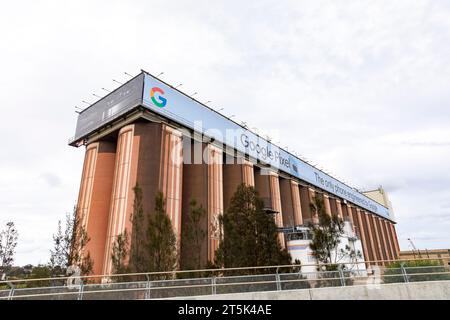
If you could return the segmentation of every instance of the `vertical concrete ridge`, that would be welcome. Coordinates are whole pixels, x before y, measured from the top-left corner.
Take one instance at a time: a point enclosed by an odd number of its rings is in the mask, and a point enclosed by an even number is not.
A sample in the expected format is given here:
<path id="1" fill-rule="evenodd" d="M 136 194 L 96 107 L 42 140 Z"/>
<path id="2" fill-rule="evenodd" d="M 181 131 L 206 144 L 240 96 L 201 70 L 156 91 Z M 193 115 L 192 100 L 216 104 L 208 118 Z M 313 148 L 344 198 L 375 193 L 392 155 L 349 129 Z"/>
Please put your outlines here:
<path id="1" fill-rule="evenodd" d="M 343 211 L 342 209 L 342 205 L 341 201 L 336 199 L 335 202 L 336 202 L 337 212 L 338 217 L 342 220 L 344 219 Z"/>
<path id="2" fill-rule="evenodd" d="M 373 260 L 373 255 L 369 247 L 370 243 L 369 237 L 367 233 L 367 229 L 365 226 L 365 218 L 361 212 L 361 211 L 356 208 L 350 207 L 349 205 L 350 212 L 352 213 L 354 222 L 355 221 L 357 221 L 359 232 L 361 239 L 363 250 L 364 257 L 366 261 L 371 260 Z"/>
<path id="3" fill-rule="evenodd" d="M 274 173 L 269 173 L 269 181 L 270 197 L 272 205 L 272 209 L 277 212 L 275 215 L 275 222 L 278 228 L 283 227 L 283 215 L 281 203 L 281 196 L 280 191 L 279 176 Z M 283 233 L 279 232 L 278 234 L 278 238 L 280 242 L 282 248 L 286 248 L 286 244 L 285 237 Z"/>
<path id="4" fill-rule="evenodd" d="M 105 245 L 103 274 L 110 274 L 112 270 L 112 264 L 111 257 L 113 244 L 117 236 L 125 230 L 127 219 L 127 209 L 130 205 L 130 203 L 128 195 L 132 186 L 130 182 L 130 178 L 132 175 L 130 174 L 133 148 L 133 139 L 135 127 L 134 124 L 123 127 L 119 132 L 117 146 L 117 154 L 116 158 L 114 178 L 110 211 L 109 218 L 107 237 Z M 132 230 L 127 230 L 130 235 Z"/>
<path id="5" fill-rule="evenodd" d="M 325 207 L 325 209 L 326 213 L 330 216 L 332 215 L 330 199 L 328 195 L 324 194 L 323 195 L 323 199 Z"/>
<path id="6" fill-rule="evenodd" d="M 380 237 L 382 246 L 382 250 L 383 256 L 385 260 L 389 260 L 390 258 L 389 254 L 387 241 L 385 233 L 383 226 L 383 222 L 381 218 L 377 217 L 375 217 L 375 218 L 377 222 L 378 229 L 380 233 Z M 386 266 L 389 263 L 385 263 Z"/>
<path id="7" fill-rule="evenodd" d="M 159 178 L 159 186 L 165 198 L 166 212 L 171 221 L 177 240 L 181 240 L 181 235 L 182 185 L 182 133 L 179 131 L 166 125 L 162 125 L 161 153 Z"/>
<path id="8" fill-rule="evenodd" d="M 368 241 L 367 240 L 369 251 L 369 255 L 371 256 L 370 261 L 381 260 L 378 256 L 378 252 L 377 248 L 375 244 L 375 241 L 373 233 L 373 227 L 371 224 L 371 219 L 369 215 L 369 214 L 362 210 L 357 209 L 361 214 L 365 229 Z"/>
<path id="9" fill-rule="evenodd" d="M 299 184 L 292 180 L 290 180 L 291 194 L 293 204 L 294 224 L 297 225 L 303 225 L 302 210 L 300 195 Z"/>
<path id="10" fill-rule="evenodd" d="M 221 230 L 220 229 L 219 218 L 223 213 L 224 208 L 223 203 L 223 153 L 221 149 L 212 145 L 208 145 L 208 161 L 207 165 L 208 169 L 208 178 L 207 176 L 208 184 L 208 261 L 214 262 L 215 257 L 215 253 L 219 246 Z"/>
<path id="11" fill-rule="evenodd" d="M 371 222 L 373 232 L 375 245 L 377 254 L 379 260 L 383 260 L 385 259 L 383 250 L 381 240 L 380 241 L 381 234 L 377 224 L 377 217 L 372 214 L 368 212 L 369 213 L 367 213 L 370 219 L 370 224 Z M 381 264 L 385 264 L 383 263 L 378 263 Z"/>
<path id="12" fill-rule="evenodd" d="M 84 250 L 83 254 L 89 254 L 93 261 L 93 272 L 98 274 L 102 272 L 103 264 L 103 254 L 105 245 L 111 195 L 113 181 L 115 156 L 115 144 L 107 141 L 98 141 L 88 145 L 86 149 L 79 194 L 79 199 L 77 204 L 78 210 L 77 214 L 81 219 L 81 223 L 89 235 L 96 235 L 91 237 Z"/>
<path id="13" fill-rule="evenodd" d="M 384 226 L 388 241 L 389 246 L 389 250 L 388 250 L 390 257 L 392 260 L 396 259 L 394 245 L 391 232 L 389 227 L 389 223 L 388 221 L 383 219 L 383 222 Z"/>
<path id="14" fill-rule="evenodd" d="M 389 224 L 391 231 L 391 236 L 393 239 L 395 250 L 394 255 L 395 253 L 396 260 L 399 257 L 400 251 L 397 234 L 396 233 L 395 227 L 393 223 L 391 222 L 389 222 Z"/>

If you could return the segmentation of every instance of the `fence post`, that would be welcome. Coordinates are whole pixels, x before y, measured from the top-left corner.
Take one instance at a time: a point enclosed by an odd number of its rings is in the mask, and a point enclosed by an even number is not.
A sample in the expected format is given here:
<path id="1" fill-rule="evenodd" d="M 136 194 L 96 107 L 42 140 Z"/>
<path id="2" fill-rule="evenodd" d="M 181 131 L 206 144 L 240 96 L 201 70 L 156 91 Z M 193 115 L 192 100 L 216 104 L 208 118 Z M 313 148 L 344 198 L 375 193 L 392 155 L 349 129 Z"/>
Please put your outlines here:
<path id="1" fill-rule="evenodd" d="M 343 266 L 339 265 L 338 269 L 340 277 L 341 285 L 344 286 L 345 286 L 344 271 L 343 273 L 342 267 Z"/>
<path id="2" fill-rule="evenodd" d="M 403 274 L 404 282 L 407 283 L 409 282 L 408 277 L 406 270 L 404 266 L 404 263 L 401 263 L 400 266 L 402 274 Z"/>
<path id="3" fill-rule="evenodd" d="M 13 283 L 9 282 L 7 282 L 8 286 L 10 286 L 10 291 L 8 296 L 8 300 L 12 300 L 14 295 L 15 287 Z"/>
<path id="4" fill-rule="evenodd" d="M 83 300 L 83 296 L 84 288 L 83 281 L 84 280 L 80 279 L 79 292 L 78 296 L 78 300 Z"/>
<path id="5" fill-rule="evenodd" d="M 278 272 L 279 268 L 280 267 L 277 267 L 276 272 L 276 281 L 277 291 L 281 291 L 281 284 L 280 279 L 281 281 L 280 276 Z"/>
<path id="6" fill-rule="evenodd" d="M 151 299 L 151 284 L 150 279 L 148 275 L 149 274 L 146 274 L 147 284 L 146 282 L 146 287 L 147 289 L 145 294 L 145 298 L 147 299 Z"/>
<path id="7" fill-rule="evenodd" d="M 216 294 L 216 278 L 214 275 L 211 279 L 212 290 L 211 294 L 214 295 Z"/>

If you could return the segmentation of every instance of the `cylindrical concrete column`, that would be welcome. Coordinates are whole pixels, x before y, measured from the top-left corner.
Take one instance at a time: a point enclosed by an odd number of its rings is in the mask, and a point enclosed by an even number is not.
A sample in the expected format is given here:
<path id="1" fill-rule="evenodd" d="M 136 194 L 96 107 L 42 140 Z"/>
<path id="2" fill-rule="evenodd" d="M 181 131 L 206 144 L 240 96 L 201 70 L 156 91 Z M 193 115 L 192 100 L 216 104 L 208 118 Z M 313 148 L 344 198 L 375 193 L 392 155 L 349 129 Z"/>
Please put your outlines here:
<path id="1" fill-rule="evenodd" d="M 264 201 L 266 206 L 270 207 L 271 210 L 275 212 L 274 217 L 277 227 L 283 227 L 283 221 L 280 190 L 279 181 L 278 175 L 271 171 L 265 169 L 261 169 L 257 168 L 255 175 L 255 187 L 261 197 Z M 283 233 L 279 233 L 279 240 L 282 247 L 285 248 L 285 241 Z"/>
<path id="2" fill-rule="evenodd" d="M 313 204 L 313 200 L 317 195 L 317 194 L 314 189 L 310 188 L 308 188 L 310 204 L 308 205 L 310 206 L 312 202 Z M 318 224 L 319 222 L 319 217 L 317 212 L 311 212 L 311 217 L 313 225 L 314 224 Z"/>
<path id="3" fill-rule="evenodd" d="M 252 163 L 246 160 L 244 160 L 242 165 L 243 173 L 243 183 L 244 183 L 249 186 L 255 186 L 254 174 L 253 165 Z"/>
<path id="4" fill-rule="evenodd" d="M 208 261 L 214 262 L 215 257 L 215 253 L 219 246 L 221 232 L 219 218 L 223 213 L 224 209 L 223 200 L 223 154 L 222 150 L 212 145 L 208 145 Z"/>
<path id="5" fill-rule="evenodd" d="M 393 239 L 395 250 L 394 255 L 395 253 L 395 258 L 398 259 L 400 251 L 397 234 L 396 233 L 395 227 L 393 223 L 391 222 L 389 222 L 389 225 L 391 230 L 391 234 Z"/>
<path id="6" fill-rule="evenodd" d="M 390 259 L 395 260 L 396 258 L 395 254 L 395 250 L 393 240 L 391 236 L 391 232 L 387 220 L 383 219 L 383 224 L 386 236 L 388 242 L 389 248 Z"/>
<path id="7" fill-rule="evenodd" d="M 292 180 L 290 180 L 290 184 L 292 197 L 294 216 L 294 224 L 297 225 L 301 225 L 303 224 L 302 213 L 302 208 L 300 200 L 300 196 L 299 187 L 298 183 Z"/>
<path id="8" fill-rule="evenodd" d="M 86 150 L 81 182 L 80 186 L 79 199 L 77 205 L 77 213 L 82 224 L 90 239 L 86 245 L 83 254 L 89 254 L 93 262 L 93 274 L 101 274 L 103 266 L 103 256 L 105 244 L 113 180 L 114 173 L 115 151 L 115 144 L 110 142 L 100 141 L 88 145 Z"/>
<path id="9" fill-rule="evenodd" d="M 291 227 L 302 224 L 301 207 L 299 191 L 298 183 L 290 179 L 281 178 L 279 179 L 281 198 L 283 221 L 284 227 Z"/>
<path id="10" fill-rule="evenodd" d="M 229 206 L 231 199 L 236 191 L 239 185 L 243 183 L 249 186 L 255 187 L 253 164 L 247 160 L 241 159 L 238 161 L 241 163 L 231 164 L 227 164 L 223 165 L 223 194 L 224 210 L 226 211 Z"/>
<path id="11" fill-rule="evenodd" d="M 302 223 L 306 224 L 314 222 L 313 221 L 312 211 L 310 207 L 311 203 L 310 191 L 308 187 L 301 185 L 299 185 L 299 192 L 301 209 L 302 217 Z"/>
<path id="12" fill-rule="evenodd" d="M 346 206 L 353 217 L 353 221 L 357 224 L 358 230 L 359 236 L 360 234 L 360 239 L 362 244 L 365 261 L 369 261 L 373 259 L 372 253 L 370 252 L 369 241 L 370 241 L 368 235 L 364 226 L 364 217 L 358 209 L 350 206 Z"/>
<path id="13" fill-rule="evenodd" d="M 159 189 L 164 194 L 166 205 L 166 214 L 170 217 L 175 235 L 176 235 L 178 240 L 181 238 L 181 231 L 182 189 L 182 160 L 182 133 L 166 125 L 162 125 L 161 154 L 160 160 Z"/>
<path id="14" fill-rule="evenodd" d="M 383 257 L 381 245 L 381 243 L 379 239 L 379 231 L 376 224 L 376 220 L 374 216 L 370 212 L 366 212 L 366 215 L 367 213 L 371 225 L 373 238 L 374 238 L 375 248 L 378 259 L 379 260 L 384 260 Z M 383 264 L 380 261 L 379 265 Z"/>
<path id="15" fill-rule="evenodd" d="M 332 215 L 331 208 L 330 200 L 328 195 L 324 194 L 323 197 L 324 204 L 326 213 L 330 216 Z"/>
<path id="16" fill-rule="evenodd" d="M 111 258 L 113 246 L 117 236 L 123 233 L 127 228 L 127 233 L 131 235 L 131 225 L 130 221 L 131 207 L 131 203 L 129 194 L 132 193 L 132 189 L 135 184 L 135 173 L 131 172 L 136 170 L 136 165 L 132 166 L 133 162 L 133 142 L 135 126 L 129 125 L 121 129 L 118 136 L 116 161 L 115 166 L 114 180 L 107 236 L 105 246 L 104 257 L 103 274 L 110 274 L 112 271 L 112 263 Z"/>
<path id="17" fill-rule="evenodd" d="M 362 223 L 366 237 L 366 241 L 368 249 L 370 260 L 371 261 L 379 260 L 376 254 L 376 250 L 373 237 L 372 230 L 370 226 L 369 219 L 368 215 L 363 211 L 358 208 L 357 207 L 358 215 L 362 222 Z"/>
<path id="18" fill-rule="evenodd" d="M 372 214 L 371 214 L 374 224 L 376 232 L 377 239 L 378 245 L 380 252 L 380 256 L 383 261 L 385 261 L 381 264 L 385 265 L 386 265 L 385 259 L 386 260 L 388 260 L 388 257 L 386 251 L 386 246 L 384 241 L 383 240 L 383 233 L 381 227 L 379 223 L 379 218 L 376 216 Z"/>
<path id="19" fill-rule="evenodd" d="M 372 248 L 374 252 L 374 256 L 377 261 L 379 261 L 383 259 L 381 254 L 381 250 L 380 245 L 378 239 L 377 231 L 375 227 L 373 219 L 372 214 L 368 212 L 364 212 L 366 219 L 369 231 L 369 235 L 371 239 L 371 242 Z M 377 262 L 378 265 L 381 265 L 381 262 Z"/>
<path id="20" fill-rule="evenodd" d="M 389 240 L 387 236 L 386 229 L 385 231 L 384 219 L 377 217 L 378 221 L 379 228 L 381 231 L 381 236 L 383 245 L 383 249 L 386 259 L 387 260 L 391 260 L 393 259 L 390 252 Z M 385 262 L 386 265 L 390 263 L 391 262 Z"/>
<path id="21" fill-rule="evenodd" d="M 336 200 L 337 213 L 338 217 L 342 220 L 344 219 L 343 211 L 342 209 L 342 205 L 340 200 L 336 199 L 335 202 Z"/>
<path id="22" fill-rule="evenodd" d="M 78 214 L 82 224 L 86 229 L 87 223 L 89 216 L 89 212 L 92 194 L 93 184 L 96 166 L 96 162 L 98 153 L 98 143 L 93 143 L 88 145 L 85 152 L 85 158 L 83 168 L 78 201 L 77 204 Z"/>
<path id="23" fill-rule="evenodd" d="M 283 219 L 281 202 L 281 198 L 278 175 L 272 172 L 269 176 L 270 189 L 272 205 L 273 210 L 277 211 L 278 212 L 275 216 L 275 222 L 276 224 L 279 228 L 283 227 Z M 282 247 L 282 248 L 286 248 L 285 238 L 283 233 L 280 232 L 278 235 L 279 240 Z"/>
<path id="24" fill-rule="evenodd" d="M 356 232 L 356 229 L 358 229 L 358 234 L 360 234 L 359 227 L 353 216 L 353 214 L 351 214 L 351 208 L 348 204 L 343 204 L 344 210 L 346 210 L 347 214 L 347 217 L 351 223 L 353 232 Z M 345 217 L 345 214 L 344 215 Z"/>

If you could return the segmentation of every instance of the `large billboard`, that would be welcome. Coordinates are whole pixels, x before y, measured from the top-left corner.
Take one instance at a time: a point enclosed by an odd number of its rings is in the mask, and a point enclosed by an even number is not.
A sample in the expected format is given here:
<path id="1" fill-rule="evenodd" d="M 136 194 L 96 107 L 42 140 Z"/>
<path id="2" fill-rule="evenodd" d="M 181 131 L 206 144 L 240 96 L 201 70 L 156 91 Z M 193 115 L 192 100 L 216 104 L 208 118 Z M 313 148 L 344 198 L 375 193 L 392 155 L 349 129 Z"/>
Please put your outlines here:
<path id="1" fill-rule="evenodd" d="M 389 209 L 371 199 L 343 183 L 303 161 L 286 151 L 280 148 L 229 119 L 160 81 L 145 72 L 144 82 L 143 105 L 155 112 L 190 128 L 200 132 L 224 144 L 278 169 L 338 196 L 379 215 L 391 219 Z"/>

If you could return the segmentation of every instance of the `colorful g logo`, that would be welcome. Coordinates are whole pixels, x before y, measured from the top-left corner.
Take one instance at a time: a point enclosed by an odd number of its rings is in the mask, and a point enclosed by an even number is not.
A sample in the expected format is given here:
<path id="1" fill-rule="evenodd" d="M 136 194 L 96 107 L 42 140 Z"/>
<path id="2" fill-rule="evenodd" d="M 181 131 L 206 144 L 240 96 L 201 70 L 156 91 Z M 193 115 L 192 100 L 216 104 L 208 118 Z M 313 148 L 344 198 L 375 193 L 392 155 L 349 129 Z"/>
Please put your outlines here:
<path id="1" fill-rule="evenodd" d="M 153 103 L 157 106 L 161 108 L 165 107 L 167 102 L 167 99 L 161 96 L 162 95 L 164 94 L 164 91 L 158 87 L 153 87 L 150 91 L 150 96 Z M 159 93 L 160 95 L 155 98 L 154 93 L 155 95 L 155 92 Z"/>

